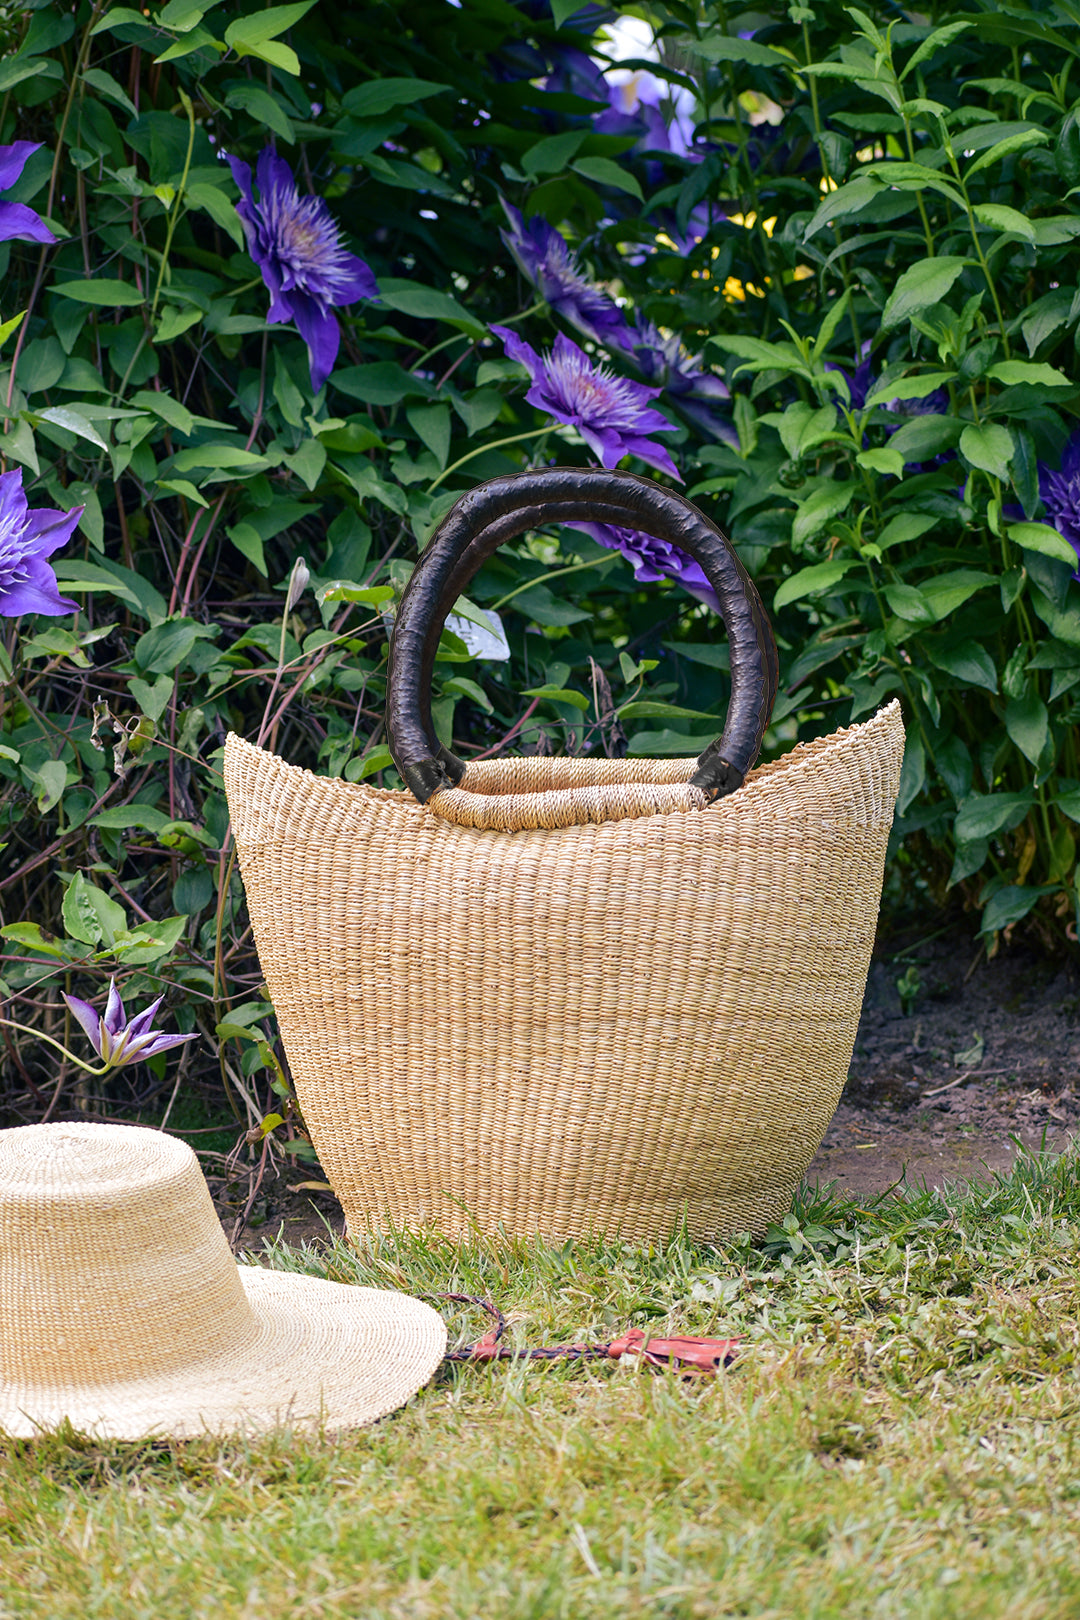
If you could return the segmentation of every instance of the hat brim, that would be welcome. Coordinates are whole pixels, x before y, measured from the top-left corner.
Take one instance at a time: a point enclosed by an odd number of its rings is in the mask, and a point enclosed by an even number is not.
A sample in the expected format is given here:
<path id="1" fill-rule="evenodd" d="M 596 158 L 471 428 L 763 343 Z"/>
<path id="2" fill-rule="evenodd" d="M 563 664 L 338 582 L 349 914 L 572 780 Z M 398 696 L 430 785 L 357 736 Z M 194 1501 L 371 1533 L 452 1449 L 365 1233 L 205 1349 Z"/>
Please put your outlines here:
<path id="1" fill-rule="evenodd" d="M 188 1438 L 286 1428 L 339 1430 L 368 1425 L 402 1406 L 429 1381 L 445 1354 L 447 1329 L 433 1308 L 407 1295 L 242 1265 L 238 1270 L 255 1317 L 253 1333 L 215 1355 L 153 1377 L 68 1386 L 19 1384 L 0 1378 L 0 1431 L 14 1437 L 32 1437 L 69 1422 L 79 1431 L 100 1439 Z"/>

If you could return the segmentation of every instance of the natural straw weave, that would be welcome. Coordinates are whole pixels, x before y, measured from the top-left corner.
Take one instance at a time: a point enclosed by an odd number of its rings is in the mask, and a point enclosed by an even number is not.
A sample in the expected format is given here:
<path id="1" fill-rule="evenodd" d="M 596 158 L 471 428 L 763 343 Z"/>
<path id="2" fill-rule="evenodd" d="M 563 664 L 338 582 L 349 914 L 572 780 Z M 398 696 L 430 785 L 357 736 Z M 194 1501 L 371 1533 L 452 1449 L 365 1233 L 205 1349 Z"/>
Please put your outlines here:
<path id="1" fill-rule="evenodd" d="M 867 972 L 905 739 L 896 701 L 870 721 L 806 745 L 750 773 L 742 790 L 705 808 L 662 814 L 660 792 L 682 793 L 695 761 L 504 760 L 469 766 L 463 797 L 508 808 L 509 825 L 529 819 L 528 797 L 556 800 L 551 831 L 500 832 L 450 824 L 411 796 L 311 775 L 230 735 L 225 752 L 226 791 L 258 949 L 308 1128 L 352 1231 L 432 1225 L 451 1235 L 496 1229 L 557 1240 L 599 1232 L 641 1242 L 661 1240 L 685 1217 L 692 1238 L 709 1241 L 766 1226 L 784 1213 L 834 1111 L 848 1069 Z M 578 815 L 602 779 L 622 781 L 630 820 Z"/>
<path id="2" fill-rule="evenodd" d="M 445 1352 L 445 1326 L 432 1308 L 408 1296 L 249 1267 L 236 1267 L 193 1151 L 175 1138 L 143 1128 L 78 1122 L 35 1125 L 0 1132 L 0 1432 L 27 1437 L 69 1420 L 76 1428 L 102 1438 L 134 1439 L 290 1427 L 339 1429 L 367 1424 L 401 1406 L 431 1377 Z"/>

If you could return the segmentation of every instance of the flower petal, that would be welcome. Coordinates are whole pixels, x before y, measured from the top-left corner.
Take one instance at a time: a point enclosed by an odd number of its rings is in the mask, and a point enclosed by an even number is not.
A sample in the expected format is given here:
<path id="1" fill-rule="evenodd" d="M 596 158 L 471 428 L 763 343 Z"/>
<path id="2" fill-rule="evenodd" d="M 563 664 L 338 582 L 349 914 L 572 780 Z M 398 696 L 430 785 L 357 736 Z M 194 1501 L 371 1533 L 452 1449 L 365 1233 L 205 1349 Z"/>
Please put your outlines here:
<path id="1" fill-rule="evenodd" d="M 27 548 L 40 558 L 49 556 L 69 541 L 85 510 L 83 505 L 66 511 L 44 508 L 31 509 L 27 512 L 25 534 Z"/>
<path id="2" fill-rule="evenodd" d="M 362 299 L 373 300 L 378 299 L 378 287 L 376 279 L 369 266 L 357 255 L 341 251 L 335 260 L 332 304 L 338 307 L 344 307 Z"/>
<path id="3" fill-rule="evenodd" d="M 57 242 L 59 238 L 46 226 L 35 210 L 24 204 L 0 201 L 0 242 L 16 239 L 33 241 L 47 245 Z"/>
<path id="4" fill-rule="evenodd" d="M 69 1009 L 80 1025 L 91 1043 L 96 1054 L 101 1057 L 101 1023 L 100 1014 L 87 1002 L 65 993 L 63 997 Z"/>
<path id="5" fill-rule="evenodd" d="M 115 979 L 111 979 L 106 1008 L 103 1018 L 105 1028 L 109 1035 L 114 1037 L 120 1034 L 126 1023 L 125 1011 L 122 1000 L 116 988 Z"/>
<path id="6" fill-rule="evenodd" d="M 508 328 L 493 324 L 489 330 L 502 341 L 507 357 L 525 366 L 536 382 L 543 373 L 543 364 L 538 354 L 525 340 Z"/>
<path id="7" fill-rule="evenodd" d="M 164 999 L 164 993 L 146 1009 L 132 1018 L 128 1025 L 129 1038 L 139 1038 L 151 1032 L 151 1027 L 155 1016 Z"/>
<path id="8" fill-rule="evenodd" d="M 648 464 L 668 474 L 681 483 L 683 479 L 667 450 L 650 439 L 627 436 L 625 440 L 626 452 L 637 456 Z M 671 424 L 665 422 L 665 426 L 670 428 Z"/>
<path id="9" fill-rule="evenodd" d="M 254 209 L 254 201 L 252 187 L 252 176 L 250 166 L 238 158 L 227 156 L 227 161 L 234 180 L 241 192 L 244 200 L 250 208 Z"/>
<path id="10" fill-rule="evenodd" d="M 17 141 L 7 146 L 0 146 L 0 190 L 8 190 L 21 176 L 26 163 L 31 155 L 40 148 L 43 142 Z"/>
<path id="11" fill-rule="evenodd" d="M 78 611 L 80 603 L 60 596 L 55 576 L 46 563 L 41 566 L 48 578 L 48 584 L 29 578 L 6 587 L 0 586 L 0 617 L 16 617 L 28 613 L 36 613 L 45 616 L 59 616 Z"/>
<path id="12" fill-rule="evenodd" d="M 175 1046 L 197 1038 L 197 1031 L 187 1034 L 157 1034 L 153 1036 L 149 1044 L 142 1048 L 141 1056 L 151 1056 Z"/>
<path id="13" fill-rule="evenodd" d="M 316 394 L 323 387 L 333 368 L 340 345 L 340 330 L 337 318 L 332 313 L 320 311 L 313 300 L 303 295 L 296 295 L 293 300 L 295 322 L 308 347 L 312 386 Z"/>

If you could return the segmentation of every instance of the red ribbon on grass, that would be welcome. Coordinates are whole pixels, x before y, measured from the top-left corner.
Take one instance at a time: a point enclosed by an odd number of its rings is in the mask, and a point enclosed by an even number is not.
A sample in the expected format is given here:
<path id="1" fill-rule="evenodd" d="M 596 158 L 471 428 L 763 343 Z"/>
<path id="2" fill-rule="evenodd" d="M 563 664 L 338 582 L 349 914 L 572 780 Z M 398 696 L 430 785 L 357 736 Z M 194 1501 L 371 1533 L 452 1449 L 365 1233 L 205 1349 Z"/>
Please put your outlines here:
<path id="1" fill-rule="evenodd" d="M 640 1328 L 630 1328 L 621 1337 L 604 1344 L 590 1345 L 579 1343 L 533 1348 L 517 1349 L 502 1342 L 507 1326 L 505 1318 L 492 1301 L 456 1294 L 444 1294 L 430 1297 L 479 1307 L 495 1319 L 495 1325 L 474 1344 L 461 1346 L 448 1352 L 445 1360 L 457 1362 L 483 1362 L 526 1359 L 545 1360 L 565 1359 L 578 1360 L 620 1359 L 624 1356 L 634 1356 L 644 1365 L 663 1370 L 673 1370 L 684 1376 L 712 1376 L 732 1363 L 740 1340 L 677 1336 L 666 1338 L 648 1338 Z"/>

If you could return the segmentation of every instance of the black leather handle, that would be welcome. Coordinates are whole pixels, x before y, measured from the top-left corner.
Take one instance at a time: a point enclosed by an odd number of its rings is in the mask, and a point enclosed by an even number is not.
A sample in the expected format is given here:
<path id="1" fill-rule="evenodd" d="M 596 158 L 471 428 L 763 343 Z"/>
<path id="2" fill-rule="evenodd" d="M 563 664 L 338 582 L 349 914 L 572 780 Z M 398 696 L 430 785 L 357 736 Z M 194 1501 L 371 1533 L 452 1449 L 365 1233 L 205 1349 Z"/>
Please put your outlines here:
<path id="1" fill-rule="evenodd" d="M 526 531 L 554 523 L 597 522 L 629 528 L 676 545 L 699 563 L 718 596 L 730 644 L 731 696 L 723 734 L 700 755 L 692 783 L 714 799 L 738 788 L 757 757 L 777 692 L 778 662 L 773 636 L 758 593 L 726 537 L 688 499 L 648 479 L 627 473 L 557 466 L 495 479 L 465 494 L 451 510 L 423 552 L 400 601 L 391 642 L 386 701 L 386 731 L 391 754 L 404 781 L 421 803 L 462 779 L 466 765 L 435 740 L 430 715 L 431 679 L 441 631 L 454 603 L 483 563 L 500 545 Z"/>

